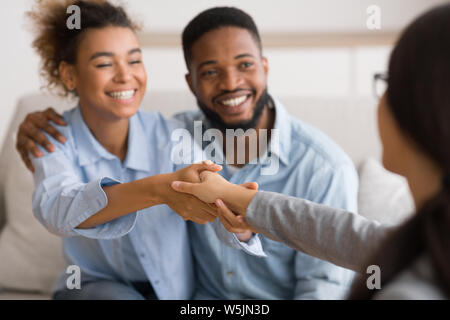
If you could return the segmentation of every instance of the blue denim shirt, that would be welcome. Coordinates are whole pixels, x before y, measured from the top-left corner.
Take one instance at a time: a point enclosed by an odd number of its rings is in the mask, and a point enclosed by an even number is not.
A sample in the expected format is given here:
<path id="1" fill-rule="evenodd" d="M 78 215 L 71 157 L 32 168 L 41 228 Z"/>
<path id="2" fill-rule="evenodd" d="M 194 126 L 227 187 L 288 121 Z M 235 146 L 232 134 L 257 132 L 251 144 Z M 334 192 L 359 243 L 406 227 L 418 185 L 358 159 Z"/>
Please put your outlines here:
<path id="1" fill-rule="evenodd" d="M 192 297 L 194 288 L 194 275 L 191 249 L 186 222 L 166 205 L 157 206 L 129 214 L 91 229 L 76 229 L 79 224 L 105 207 L 108 200 L 102 187 L 122 182 L 127 182 L 153 175 L 171 172 L 182 167 L 173 163 L 171 155 L 174 144 L 170 136 L 175 129 L 183 128 L 184 124 L 174 119 L 166 120 L 158 113 L 147 113 L 139 112 L 130 119 L 127 156 L 124 162 L 104 149 L 94 137 L 84 122 L 79 106 L 63 114 L 68 126 L 57 128 L 68 139 L 64 146 L 49 137 L 55 146 L 55 150 L 52 154 L 42 150 L 44 157 L 32 159 L 35 170 L 34 178 L 36 187 L 33 197 L 33 211 L 38 220 L 51 232 L 64 237 L 63 246 L 66 259 L 69 265 L 78 265 L 82 272 L 81 283 L 96 279 L 105 279 L 127 283 L 131 281 L 150 281 L 159 299 L 188 299 Z M 246 243 L 239 242 L 234 234 L 229 233 L 216 221 L 213 227 L 218 237 L 227 244 L 246 251 L 251 254 L 262 254 L 259 239 Z M 63 270 L 55 285 L 55 291 L 65 288 L 68 276 Z M 193 149 L 185 155 L 188 163 L 203 160 L 192 158 Z"/>
<path id="2" fill-rule="evenodd" d="M 287 246 L 259 235 L 266 258 L 249 255 L 244 252 L 225 247 L 216 237 L 210 225 L 189 224 L 198 280 L 195 298 L 204 299 L 344 299 L 355 273 L 351 271 L 294 250 Z M 352 162 L 344 152 L 321 131 L 305 123 L 290 116 L 279 101 L 275 100 L 275 108 L 276 116 L 272 140 L 280 143 L 271 145 L 255 164 L 247 164 L 232 175 L 226 165 L 221 173 L 226 179 L 236 184 L 252 181 L 258 182 L 260 190 L 276 192 L 291 196 L 299 197 L 347 210 L 353 212 L 357 212 L 358 177 Z M 178 114 L 176 118 L 186 123 L 193 136 L 195 130 L 194 121 L 202 121 L 206 129 L 211 127 L 201 112 L 194 111 Z M 278 162 L 278 170 L 270 174 L 261 174 L 268 164 L 268 158 Z"/>

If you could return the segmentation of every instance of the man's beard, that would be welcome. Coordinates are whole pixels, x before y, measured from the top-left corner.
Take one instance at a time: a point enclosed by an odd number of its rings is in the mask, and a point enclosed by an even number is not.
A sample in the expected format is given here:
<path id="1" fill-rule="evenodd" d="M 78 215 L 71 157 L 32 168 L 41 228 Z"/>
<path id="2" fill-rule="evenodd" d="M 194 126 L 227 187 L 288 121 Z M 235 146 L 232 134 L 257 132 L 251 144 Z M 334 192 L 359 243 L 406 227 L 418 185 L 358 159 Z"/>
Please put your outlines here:
<path id="1" fill-rule="evenodd" d="M 260 97 L 257 101 L 254 107 L 252 119 L 231 124 L 225 123 L 218 113 L 210 109 L 197 98 L 197 103 L 199 107 L 210 122 L 213 127 L 225 132 L 226 129 L 234 129 L 232 130 L 242 129 L 245 131 L 251 128 L 255 128 L 257 125 L 262 115 L 264 110 L 268 105 L 271 100 L 266 88 L 263 92 Z"/>

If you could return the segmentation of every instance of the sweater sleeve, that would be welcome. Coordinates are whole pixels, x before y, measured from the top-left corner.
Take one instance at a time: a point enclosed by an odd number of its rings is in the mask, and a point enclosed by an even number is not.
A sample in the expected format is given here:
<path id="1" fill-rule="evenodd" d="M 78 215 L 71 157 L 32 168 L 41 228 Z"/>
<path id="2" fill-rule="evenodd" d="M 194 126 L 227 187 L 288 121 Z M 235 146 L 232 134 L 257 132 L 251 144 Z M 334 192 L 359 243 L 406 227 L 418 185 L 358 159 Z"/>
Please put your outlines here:
<path id="1" fill-rule="evenodd" d="M 295 249 L 310 255 L 349 269 L 362 273 L 366 272 L 364 264 L 368 257 L 372 255 L 386 236 L 394 227 L 384 225 L 348 211 L 314 203 L 306 200 L 270 192 L 258 192 L 252 200 L 247 210 L 246 221 L 263 235 L 276 241 L 282 242 Z"/>

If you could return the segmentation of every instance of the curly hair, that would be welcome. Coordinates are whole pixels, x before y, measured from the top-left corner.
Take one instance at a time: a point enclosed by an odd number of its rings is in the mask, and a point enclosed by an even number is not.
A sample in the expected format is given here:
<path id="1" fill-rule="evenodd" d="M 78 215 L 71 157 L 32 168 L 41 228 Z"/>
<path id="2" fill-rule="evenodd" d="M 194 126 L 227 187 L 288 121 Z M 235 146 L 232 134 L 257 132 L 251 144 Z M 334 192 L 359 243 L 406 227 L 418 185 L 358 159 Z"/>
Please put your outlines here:
<path id="1" fill-rule="evenodd" d="M 127 27 L 134 31 L 139 30 L 139 26 L 130 20 L 122 6 L 115 6 L 104 0 L 36 0 L 34 8 L 26 14 L 32 23 L 32 29 L 36 36 L 32 44 L 33 47 L 41 58 L 40 75 L 44 78 L 46 83 L 44 86 L 50 91 L 54 91 L 59 94 L 66 97 L 71 93 L 76 94 L 65 87 L 60 77 L 59 68 L 60 63 L 64 61 L 70 64 L 75 64 L 77 60 L 77 51 L 81 40 L 86 31 L 91 28 L 103 28 L 109 26 Z M 69 29 L 66 24 L 69 16 L 67 9 L 70 5 L 75 5 L 80 8 L 81 16 L 81 29 Z"/>

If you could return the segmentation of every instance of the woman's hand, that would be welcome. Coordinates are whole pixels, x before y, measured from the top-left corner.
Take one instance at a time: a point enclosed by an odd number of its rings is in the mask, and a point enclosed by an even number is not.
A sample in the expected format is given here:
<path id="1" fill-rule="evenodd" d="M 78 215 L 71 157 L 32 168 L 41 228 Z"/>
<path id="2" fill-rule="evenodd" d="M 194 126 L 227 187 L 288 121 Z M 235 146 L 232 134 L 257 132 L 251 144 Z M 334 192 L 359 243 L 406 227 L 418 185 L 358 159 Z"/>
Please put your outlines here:
<path id="1" fill-rule="evenodd" d="M 255 192 L 258 188 L 258 184 L 254 182 L 248 182 L 238 186 L 230 183 L 218 174 L 210 171 L 204 171 L 199 174 L 202 183 L 191 183 L 178 181 L 172 182 L 172 187 L 177 191 L 191 194 L 203 201 L 207 203 L 215 203 L 218 208 L 218 217 L 226 229 L 236 235 L 240 241 L 248 241 L 253 235 L 253 229 L 244 221 L 242 216 L 236 216 L 219 198 L 233 197 L 233 193 L 238 192 L 244 192 L 247 190 Z"/>
<path id="2" fill-rule="evenodd" d="M 236 233 L 241 241 L 247 241 L 251 236 L 250 232 L 256 232 L 245 221 L 244 216 L 247 208 L 254 195 L 257 193 L 258 185 L 254 182 L 250 182 L 240 186 L 230 183 L 218 174 L 208 171 L 204 171 L 199 175 L 202 183 L 191 183 L 176 181 L 172 183 L 172 188 L 177 191 L 190 194 L 195 196 L 207 203 L 215 203 L 218 208 L 218 217 L 226 229 L 231 232 Z M 226 206 L 224 202 L 228 204 L 231 209 Z"/>
<path id="3" fill-rule="evenodd" d="M 185 220 L 189 220 L 201 224 L 214 221 L 218 215 L 217 208 L 215 205 L 206 203 L 194 196 L 189 194 L 177 192 L 170 187 L 173 181 L 181 181 L 193 183 L 201 182 L 200 175 L 204 172 L 214 173 L 222 169 L 221 165 L 217 165 L 210 161 L 205 161 L 199 164 L 194 164 L 170 174 L 166 175 L 165 183 L 162 189 L 162 202 L 166 204 L 177 213 Z"/>
<path id="4" fill-rule="evenodd" d="M 206 203 L 214 203 L 218 198 L 222 198 L 225 190 L 233 185 L 226 180 L 220 175 L 216 173 L 209 171 L 204 171 L 199 174 L 199 181 L 194 181 L 197 183 L 192 183 L 180 181 L 174 181 L 172 184 L 172 188 L 178 192 L 191 194 Z"/>
<path id="5" fill-rule="evenodd" d="M 178 181 L 174 181 L 172 184 L 172 188 L 178 192 L 187 193 L 195 196 L 206 203 L 215 203 L 217 199 L 222 199 L 232 211 L 238 214 L 244 215 L 250 202 L 257 191 L 238 185 L 233 184 L 224 179 L 223 177 L 216 173 L 205 171 L 200 174 L 201 183 L 190 183 Z"/>

